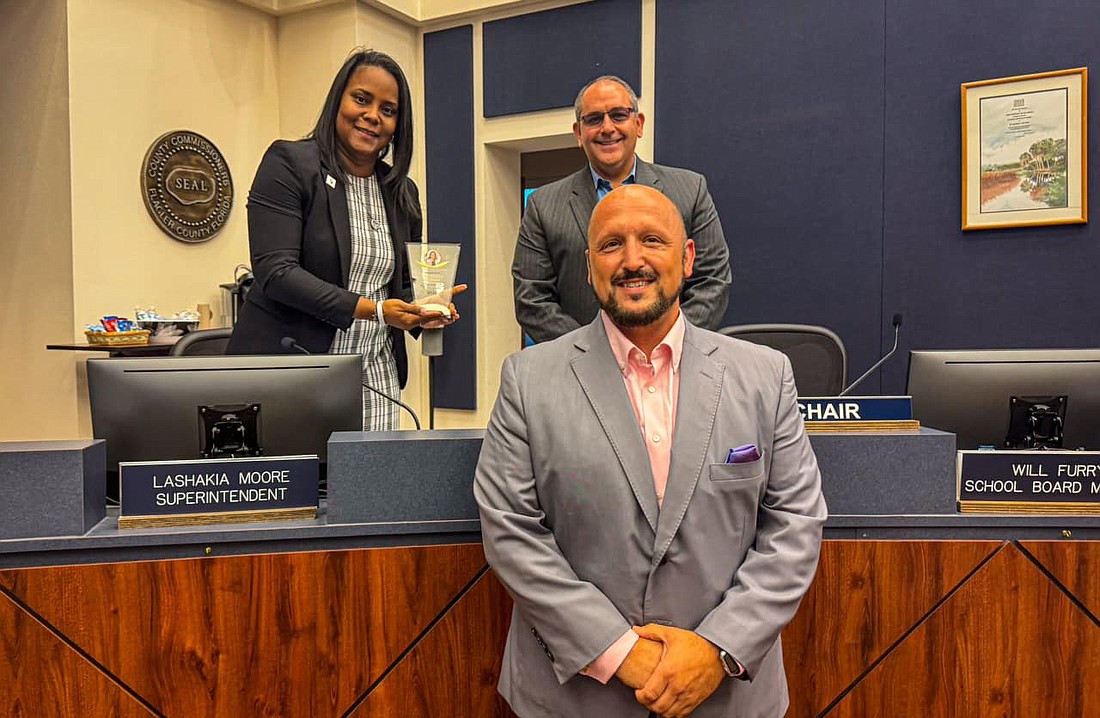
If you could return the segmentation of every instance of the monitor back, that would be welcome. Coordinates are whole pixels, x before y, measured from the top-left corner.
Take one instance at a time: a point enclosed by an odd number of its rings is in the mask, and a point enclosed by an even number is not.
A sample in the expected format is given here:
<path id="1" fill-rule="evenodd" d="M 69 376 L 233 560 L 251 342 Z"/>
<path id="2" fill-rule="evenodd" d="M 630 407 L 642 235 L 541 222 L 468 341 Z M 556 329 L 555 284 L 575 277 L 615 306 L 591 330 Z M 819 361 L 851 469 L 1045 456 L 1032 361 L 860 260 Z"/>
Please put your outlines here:
<path id="1" fill-rule="evenodd" d="M 261 447 L 267 456 L 317 454 L 324 462 L 328 437 L 333 431 L 362 430 L 361 356 L 355 355 L 213 356 L 91 359 L 87 363 L 93 435 L 106 440 L 108 471 L 115 472 L 119 461 L 145 461 L 199 458 L 203 449 L 197 409 L 201 405 L 260 404 Z"/>
<path id="2" fill-rule="evenodd" d="M 1002 447 L 1008 432 L 1010 413 L 1009 404 L 1011 396 L 1034 397 L 1068 396 L 1065 421 L 1063 448 L 1100 449 L 1100 349 L 1033 349 L 1015 350 L 998 349 L 994 350 L 915 350 L 910 352 L 907 394 L 912 395 L 913 413 L 922 425 L 956 433 L 958 450 L 974 449 L 984 445 Z"/>

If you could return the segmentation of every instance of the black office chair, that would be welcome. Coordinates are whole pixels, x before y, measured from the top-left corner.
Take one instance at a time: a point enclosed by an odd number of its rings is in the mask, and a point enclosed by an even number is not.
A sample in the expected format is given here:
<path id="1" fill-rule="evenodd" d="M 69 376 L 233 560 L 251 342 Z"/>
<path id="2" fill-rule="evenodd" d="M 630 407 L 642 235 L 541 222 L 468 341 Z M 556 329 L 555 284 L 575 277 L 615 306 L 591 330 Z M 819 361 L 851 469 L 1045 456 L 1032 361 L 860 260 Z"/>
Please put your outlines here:
<path id="1" fill-rule="evenodd" d="M 788 356 L 791 362 L 798 391 L 800 396 L 837 396 L 845 387 L 847 379 L 847 355 L 843 342 L 836 333 L 822 326 L 794 324 L 754 324 L 724 327 L 718 331 L 728 336 L 775 348 Z"/>
<path id="2" fill-rule="evenodd" d="M 215 329 L 198 330 L 190 332 L 182 336 L 171 348 L 169 354 L 171 356 L 198 355 L 224 355 L 232 332 L 232 328 L 213 328 Z"/>

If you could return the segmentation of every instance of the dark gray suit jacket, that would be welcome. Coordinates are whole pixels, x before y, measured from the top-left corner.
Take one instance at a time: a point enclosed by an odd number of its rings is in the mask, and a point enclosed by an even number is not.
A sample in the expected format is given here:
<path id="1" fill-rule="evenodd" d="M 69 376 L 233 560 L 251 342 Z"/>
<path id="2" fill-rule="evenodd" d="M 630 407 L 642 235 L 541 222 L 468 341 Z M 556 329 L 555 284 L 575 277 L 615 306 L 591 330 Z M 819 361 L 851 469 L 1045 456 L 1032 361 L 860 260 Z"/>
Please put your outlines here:
<path id="1" fill-rule="evenodd" d="M 524 331 L 536 341 L 548 341 L 591 321 L 599 309 L 595 295 L 587 280 L 586 250 L 588 222 L 597 201 L 591 170 L 587 167 L 561 180 L 538 188 L 531 196 L 524 214 L 515 250 L 512 269 L 516 318 Z M 731 276 L 729 253 L 718 215 L 702 175 L 686 170 L 647 163 L 638 159 L 635 177 L 637 183 L 658 189 L 670 199 L 680 211 L 688 236 L 694 240 L 697 251 L 693 276 L 686 281 L 681 300 L 685 317 L 695 325 L 711 329 L 719 328 L 727 305 Z"/>
<path id="2" fill-rule="evenodd" d="M 780 718 L 787 708 L 787 690 L 779 638 L 814 576 L 826 510 L 818 468 L 796 404 L 796 390 L 789 360 L 782 353 L 688 325 L 681 354 L 679 396 L 666 496 L 660 510 L 642 433 L 600 319 L 572 333 L 510 356 L 503 365 L 500 392 L 485 435 L 474 484 L 486 557 L 515 602 L 498 689 L 521 718 L 646 718 L 648 712 L 617 678 L 605 685 L 578 673 L 632 626 L 655 622 L 692 630 L 732 654 L 747 670 L 752 681 L 728 679 L 691 715 L 696 718 Z M 753 443 L 763 456 L 749 463 L 725 464 L 728 449 Z"/>

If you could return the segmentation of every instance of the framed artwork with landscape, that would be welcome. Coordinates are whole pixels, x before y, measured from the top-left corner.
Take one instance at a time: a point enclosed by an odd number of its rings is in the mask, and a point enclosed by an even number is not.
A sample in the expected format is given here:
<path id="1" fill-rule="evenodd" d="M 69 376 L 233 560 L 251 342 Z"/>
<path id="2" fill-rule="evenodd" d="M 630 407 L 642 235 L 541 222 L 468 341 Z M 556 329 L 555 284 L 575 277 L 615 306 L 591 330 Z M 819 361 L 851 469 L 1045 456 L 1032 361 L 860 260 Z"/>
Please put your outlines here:
<path id="1" fill-rule="evenodd" d="M 962 126 L 962 226 L 964 230 L 1078 223 L 1087 222 L 1087 67 L 1063 70 L 961 84 Z"/>

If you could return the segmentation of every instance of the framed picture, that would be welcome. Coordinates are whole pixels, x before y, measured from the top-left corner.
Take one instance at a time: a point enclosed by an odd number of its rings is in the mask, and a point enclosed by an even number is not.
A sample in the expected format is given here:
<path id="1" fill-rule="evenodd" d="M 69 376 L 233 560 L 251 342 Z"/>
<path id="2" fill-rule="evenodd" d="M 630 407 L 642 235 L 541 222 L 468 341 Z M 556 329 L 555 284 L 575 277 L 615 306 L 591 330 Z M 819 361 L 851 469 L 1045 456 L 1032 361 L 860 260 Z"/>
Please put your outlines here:
<path id="1" fill-rule="evenodd" d="M 1087 222 L 1087 67 L 961 84 L 962 130 L 962 230 L 1081 223 Z"/>

